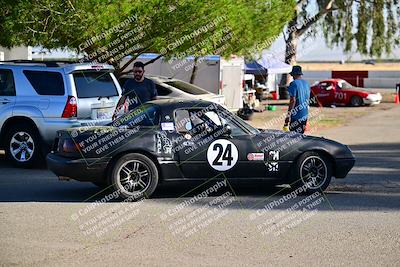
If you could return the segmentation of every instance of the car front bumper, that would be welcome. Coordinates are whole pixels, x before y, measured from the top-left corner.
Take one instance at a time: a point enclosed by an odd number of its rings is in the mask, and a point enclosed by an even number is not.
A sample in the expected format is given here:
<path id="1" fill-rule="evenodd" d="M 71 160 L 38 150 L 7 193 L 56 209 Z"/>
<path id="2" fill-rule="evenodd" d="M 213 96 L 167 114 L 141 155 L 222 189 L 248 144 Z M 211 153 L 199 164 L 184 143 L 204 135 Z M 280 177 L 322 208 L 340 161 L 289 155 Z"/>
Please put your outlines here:
<path id="1" fill-rule="evenodd" d="M 375 93 L 377 94 L 370 94 L 365 98 L 363 100 L 364 104 L 369 105 L 375 105 L 380 103 L 382 99 L 382 95 L 379 93 Z"/>
<path id="2" fill-rule="evenodd" d="M 108 163 L 110 160 L 109 158 L 91 159 L 72 159 L 60 156 L 53 153 L 49 153 L 46 158 L 47 165 L 48 169 L 57 175 L 61 179 L 67 179 L 67 178 L 76 180 L 81 181 L 100 182 L 106 180 L 106 171 Z"/>
<path id="3" fill-rule="evenodd" d="M 335 164 L 335 171 L 334 176 L 337 178 L 345 178 L 354 165 L 355 163 L 355 158 L 347 158 L 343 159 L 336 159 Z"/>

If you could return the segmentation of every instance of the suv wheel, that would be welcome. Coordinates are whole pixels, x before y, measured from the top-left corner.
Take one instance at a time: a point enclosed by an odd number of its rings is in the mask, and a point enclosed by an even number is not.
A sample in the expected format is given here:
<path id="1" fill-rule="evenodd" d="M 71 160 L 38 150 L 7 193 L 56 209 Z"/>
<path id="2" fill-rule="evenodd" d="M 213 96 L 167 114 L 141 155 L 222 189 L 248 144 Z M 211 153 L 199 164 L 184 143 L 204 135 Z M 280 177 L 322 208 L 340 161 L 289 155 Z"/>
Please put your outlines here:
<path id="1" fill-rule="evenodd" d="M 10 160 L 18 167 L 33 167 L 38 161 L 41 156 L 41 149 L 40 138 L 37 130 L 30 126 L 20 124 L 16 124 L 9 129 L 6 135 L 5 142 L 5 149 L 7 157 Z"/>
<path id="2" fill-rule="evenodd" d="M 131 153 L 125 155 L 118 159 L 112 167 L 109 178 L 114 190 L 119 192 L 120 197 L 124 199 L 129 198 L 133 200 L 144 197 L 149 198 L 155 190 L 158 184 L 158 169 L 153 161 L 144 155 L 136 153 Z"/>

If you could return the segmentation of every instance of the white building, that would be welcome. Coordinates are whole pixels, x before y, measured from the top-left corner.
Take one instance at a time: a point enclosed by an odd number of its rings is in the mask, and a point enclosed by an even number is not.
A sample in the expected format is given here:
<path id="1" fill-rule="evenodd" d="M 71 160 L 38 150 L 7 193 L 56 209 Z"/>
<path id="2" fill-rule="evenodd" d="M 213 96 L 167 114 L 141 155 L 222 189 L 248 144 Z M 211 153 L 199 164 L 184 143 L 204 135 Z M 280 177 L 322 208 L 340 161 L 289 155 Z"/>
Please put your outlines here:
<path id="1" fill-rule="evenodd" d="M 26 60 L 32 60 L 32 47 L 30 46 L 24 46 L 14 47 L 10 49 L 6 48 L 0 46 L 0 61 L 11 60 L 19 60 L 17 59 Z"/>

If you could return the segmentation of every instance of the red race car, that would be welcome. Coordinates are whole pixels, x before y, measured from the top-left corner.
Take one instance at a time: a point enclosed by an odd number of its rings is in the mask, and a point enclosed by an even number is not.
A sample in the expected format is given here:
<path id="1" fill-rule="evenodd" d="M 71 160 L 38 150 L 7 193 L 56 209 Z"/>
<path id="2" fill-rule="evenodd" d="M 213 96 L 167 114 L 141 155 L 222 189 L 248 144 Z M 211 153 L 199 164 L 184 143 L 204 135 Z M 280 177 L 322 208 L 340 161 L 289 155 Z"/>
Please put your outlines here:
<path id="1" fill-rule="evenodd" d="M 382 97 L 380 93 L 375 93 L 366 91 L 361 88 L 355 87 L 346 81 L 342 79 L 329 79 L 321 81 L 317 84 L 311 87 L 311 92 L 310 96 L 311 98 L 315 96 L 317 100 L 319 105 L 323 106 L 338 105 L 350 106 L 373 105 L 381 103 Z"/>

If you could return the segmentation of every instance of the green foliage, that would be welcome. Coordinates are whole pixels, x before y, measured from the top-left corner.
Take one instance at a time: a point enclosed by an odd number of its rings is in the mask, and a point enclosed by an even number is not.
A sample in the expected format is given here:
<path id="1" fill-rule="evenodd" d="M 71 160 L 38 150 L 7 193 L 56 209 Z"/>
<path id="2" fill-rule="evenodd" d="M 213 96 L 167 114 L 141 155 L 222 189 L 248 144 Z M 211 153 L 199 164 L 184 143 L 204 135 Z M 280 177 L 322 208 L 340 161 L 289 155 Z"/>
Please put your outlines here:
<path id="1" fill-rule="evenodd" d="M 329 45 L 343 44 L 345 52 L 349 52 L 355 50 L 362 54 L 379 57 L 385 53 L 390 54 L 394 46 L 399 45 L 400 8 L 398 0 L 335 0 L 333 6 L 334 8 L 332 12 L 327 13 L 322 22 L 325 37 Z M 326 1 L 318 1 L 319 7 L 323 7 Z"/>
<path id="2" fill-rule="evenodd" d="M 8 47 L 20 45 L 42 46 L 47 49 L 64 48 L 72 49 L 87 56 L 91 55 L 95 58 L 118 65 L 122 55 L 128 54 L 134 56 L 147 52 L 163 53 L 168 57 L 172 56 L 190 54 L 199 56 L 211 54 L 219 54 L 223 56 L 228 56 L 232 54 L 247 55 L 253 51 L 249 51 L 249 47 L 264 45 L 265 41 L 278 35 L 292 15 L 295 5 L 295 1 L 273 0 L 269 1 L 239 0 L 145 0 L 141 1 L 129 0 L 29 0 L 3 0 L 2 8 L 0 12 L 0 45 Z M 133 34 L 126 38 L 122 37 L 129 33 Z M 118 51 L 118 56 L 112 51 Z M 94 42 L 89 41 L 96 37 Z M 123 22 L 129 20 L 128 24 Z"/>

